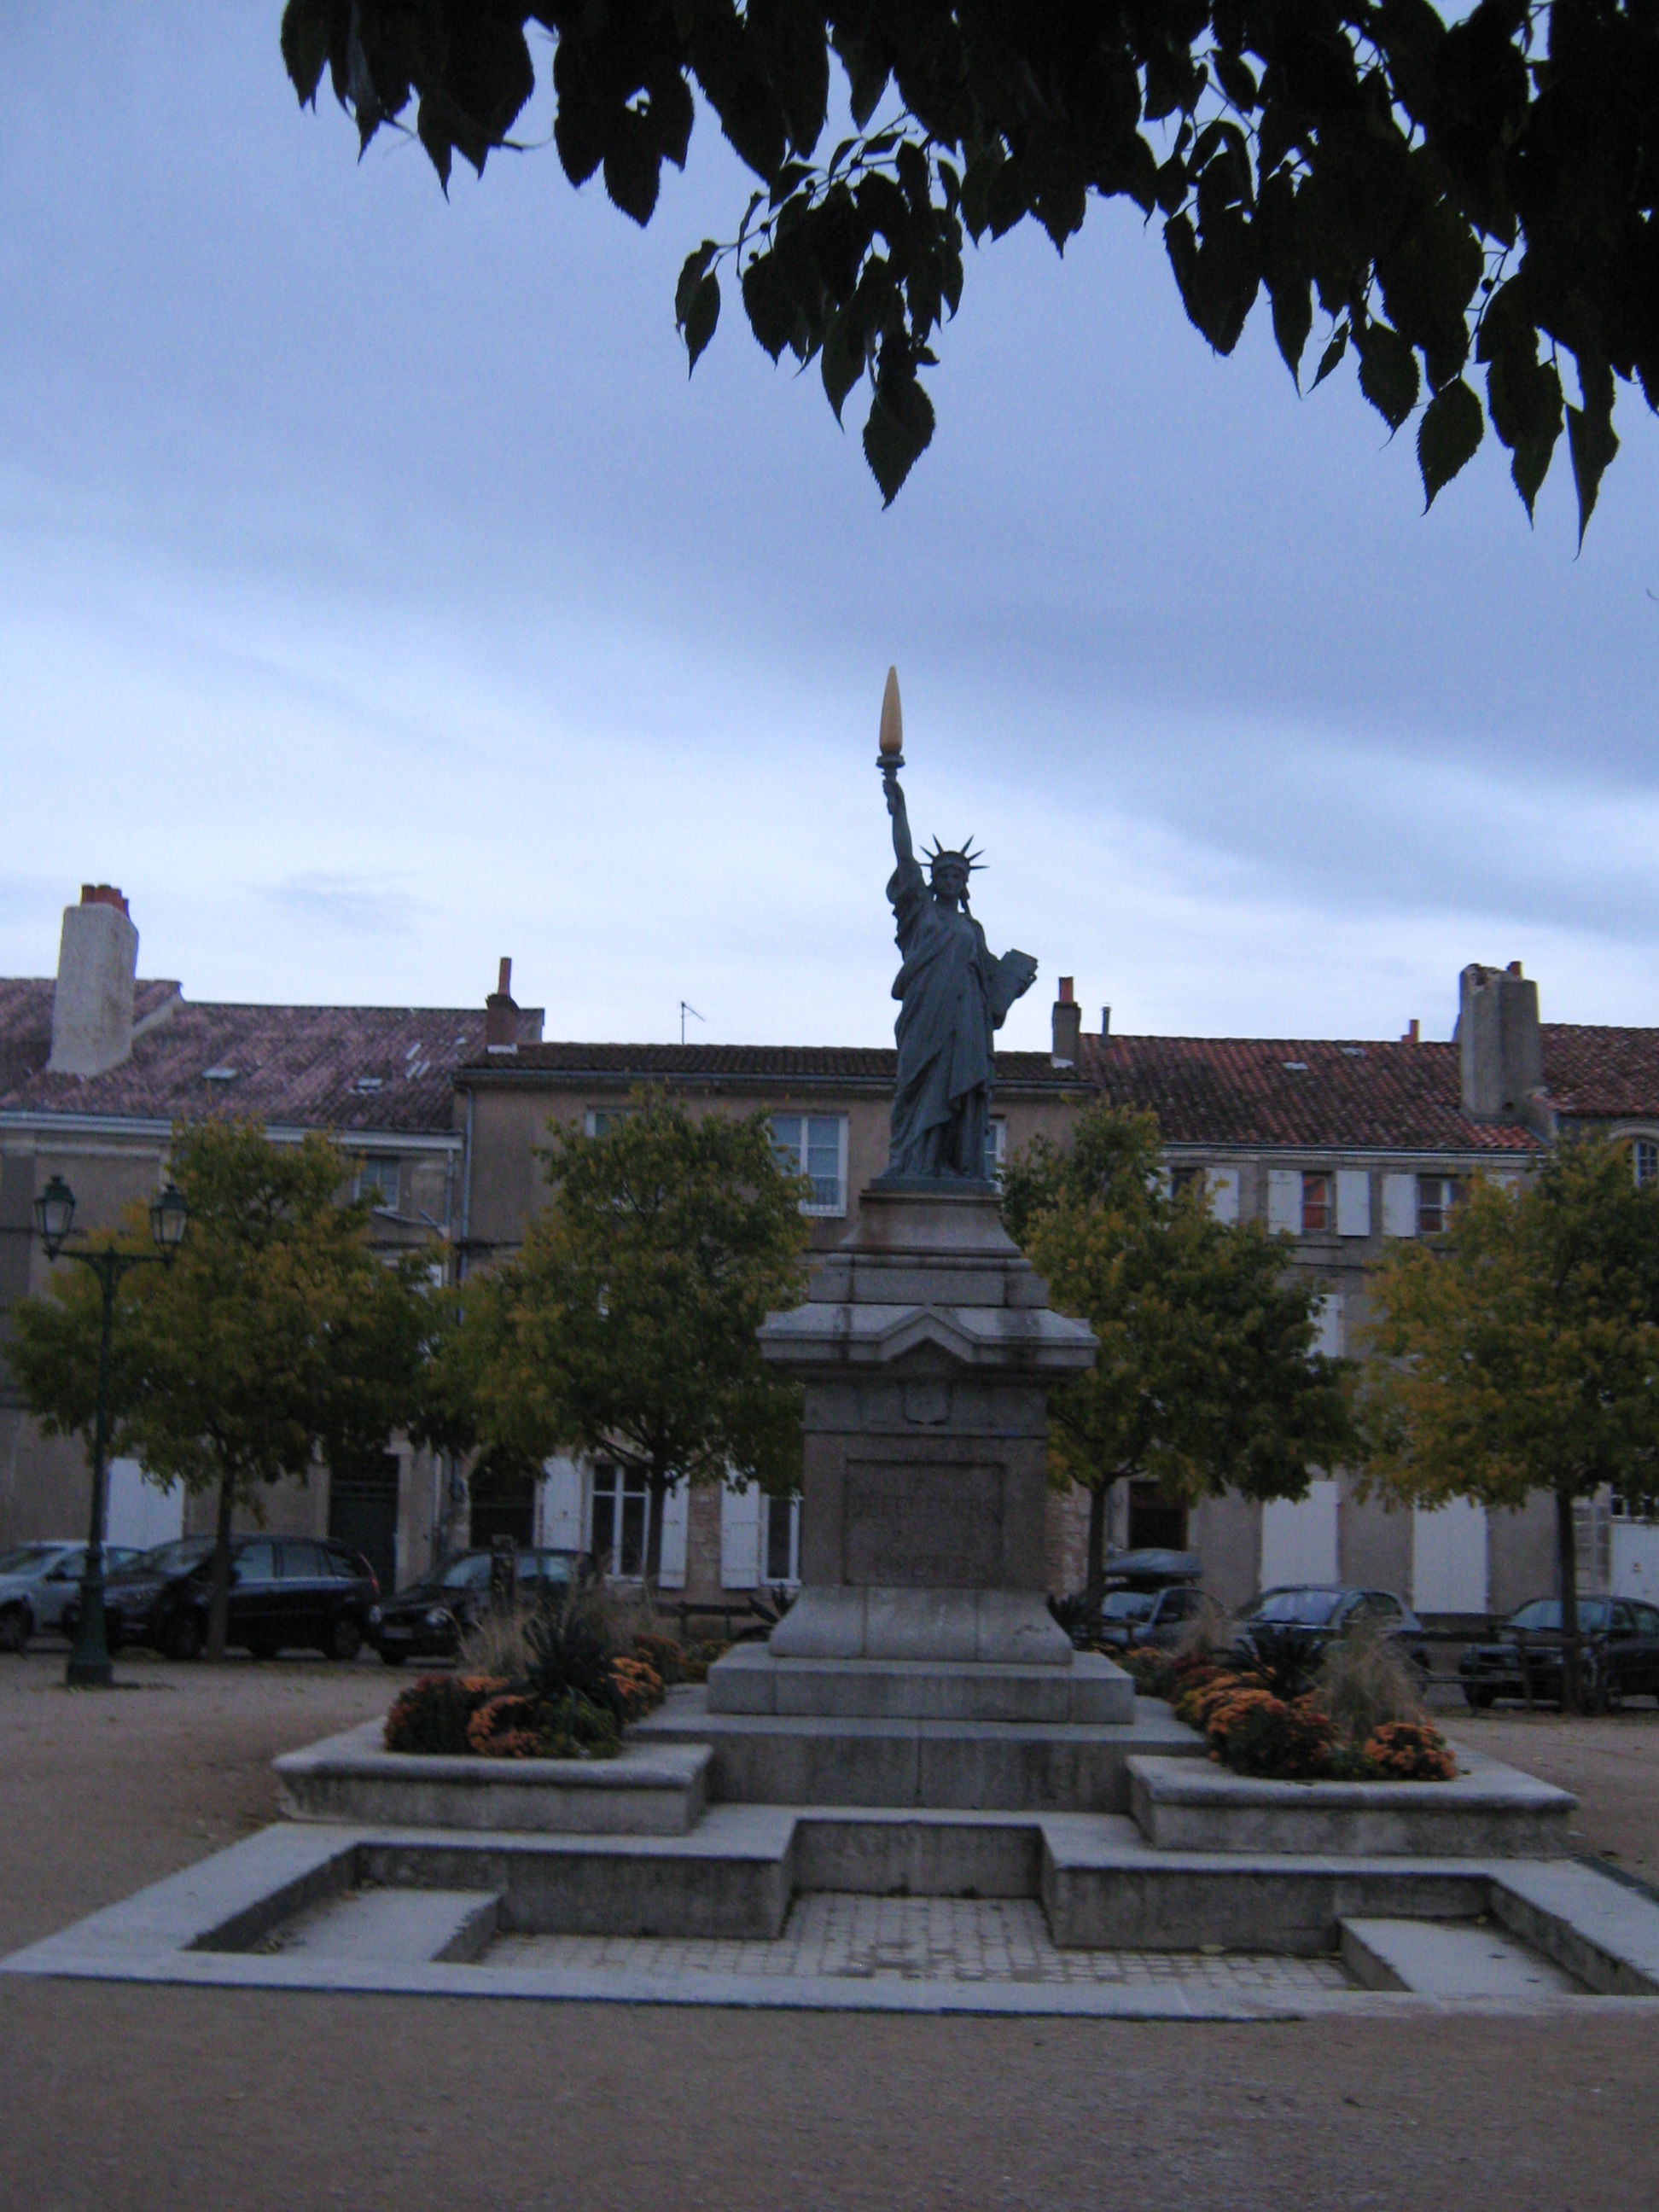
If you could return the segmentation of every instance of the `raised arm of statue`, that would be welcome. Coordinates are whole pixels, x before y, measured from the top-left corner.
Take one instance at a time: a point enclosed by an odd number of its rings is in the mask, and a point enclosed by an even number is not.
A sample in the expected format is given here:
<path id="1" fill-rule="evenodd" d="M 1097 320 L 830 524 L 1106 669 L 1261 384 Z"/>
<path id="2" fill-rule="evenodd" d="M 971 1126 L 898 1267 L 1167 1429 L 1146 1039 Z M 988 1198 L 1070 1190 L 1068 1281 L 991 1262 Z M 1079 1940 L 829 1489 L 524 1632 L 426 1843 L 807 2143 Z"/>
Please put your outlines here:
<path id="1" fill-rule="evenodd" d="M 891 820 L 895 857 L 900 869 L 915 868 L 915 863 L 905 799 L 899 782 L 896 767 L 883 763 L 884 790 Z"/>

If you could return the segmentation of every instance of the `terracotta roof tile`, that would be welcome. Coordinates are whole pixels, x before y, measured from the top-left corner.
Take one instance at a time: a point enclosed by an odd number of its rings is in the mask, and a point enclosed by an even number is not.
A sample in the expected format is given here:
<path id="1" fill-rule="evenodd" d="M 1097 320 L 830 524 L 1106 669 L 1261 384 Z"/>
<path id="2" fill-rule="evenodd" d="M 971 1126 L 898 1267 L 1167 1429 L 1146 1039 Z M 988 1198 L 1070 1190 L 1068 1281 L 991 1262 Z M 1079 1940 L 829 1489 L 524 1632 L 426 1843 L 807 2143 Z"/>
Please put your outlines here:
<path id="1" fill-rule="evenodd" d="M 86 1079 L 46 1073 L 52 983 L 49 981 L 0 982 L 0 1112 L 52 1112 L 164 1121 L 222 1116 L 252 1117 L 273 1126 L 322 1127 L 339 1131 L 438 1132 L 453 1126 L 453 1072 L 483 1047 L 483 1010 L 198 1004 L 179 999 L 167 1016 L 136 1036 L 130 1059 L 100 1076 Z M 139 1016 L 157 1010 L 156 988 L 139 985 Z M 540 1015 L 529 1009 L 520 1021 L 532 1034 Z M 210 1080 L 210 1068 L 234 1072 Z"/>
<path id="2" fill-rule="evenodd" d="M 1553 1104 L 1567 1115 L 1589 1116 L 1659 1115 L 1659 1029 L 1547 1024 L 1541 1025 L 1545 1078 Z"/>
<path id="3" fill-rule="evenodd" d="M 1522 1152 L 1535 1149 L 1539 1139 L 1526 1127 L 1471 1123 L 1462 1114 L 1458 1050 L 1455 1045 L 1352 1040 L 1284 1040 L 1085 1036 L 1080 1049 L 1082 1068 L 1115 1104 L 1155 1113 L 1166 1143 L 1319 1149 Z"/>

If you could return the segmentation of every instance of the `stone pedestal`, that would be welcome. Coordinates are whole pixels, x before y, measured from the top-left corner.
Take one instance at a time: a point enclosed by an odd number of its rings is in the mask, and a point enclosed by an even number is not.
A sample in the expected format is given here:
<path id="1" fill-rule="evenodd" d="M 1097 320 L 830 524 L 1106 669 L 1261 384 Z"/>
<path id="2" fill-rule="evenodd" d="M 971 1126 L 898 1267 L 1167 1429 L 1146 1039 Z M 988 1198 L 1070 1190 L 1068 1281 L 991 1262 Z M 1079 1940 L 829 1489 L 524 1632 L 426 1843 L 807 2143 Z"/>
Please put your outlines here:
<path id="1" fill-rule="evenodd" d="M 764 1358 L 805 1383 L 802 1589 L 761 1662 L 735 1654 L 710 1671 L 709 1711 L 942 1717 L 961 1720 L 1126 1723 L 1133 1714 L 1131 1686 L 1121 1670 L 1099 1659 L 1080 1663 L 1047 1608 L 1045 1544 L 1047 1390 L 1093 1363 L 1096 1340 L 1085 1325 L 1053 1313 L 1042 1283 L 1002 1227 L 995 1193 L 876 1184 L 864 1194 L 856 1231 L 823 1265 L 804 1305 L 769 1318 L 760 1334 Z"/>

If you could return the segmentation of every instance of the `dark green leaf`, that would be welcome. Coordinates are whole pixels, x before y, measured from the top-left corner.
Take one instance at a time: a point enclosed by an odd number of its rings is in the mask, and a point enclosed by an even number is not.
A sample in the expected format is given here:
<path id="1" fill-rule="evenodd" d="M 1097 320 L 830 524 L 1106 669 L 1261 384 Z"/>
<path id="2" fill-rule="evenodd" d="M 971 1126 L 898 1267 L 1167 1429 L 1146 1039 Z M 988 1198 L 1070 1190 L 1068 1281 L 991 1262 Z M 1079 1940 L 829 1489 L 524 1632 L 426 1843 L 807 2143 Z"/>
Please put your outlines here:
<path id="1" fill-rule="evenodd" d="M 632 118 L 627 118 L 615 131 L 604 157 L 604 175 L 607 193 L 613 204 L 643 228 L 648 223 L 657 204 L 661 159 Z"/>
<path id="2" fill-rule="evenodd" d="M 1485 413 L 1475 393 L 1459 379 L 1443 386 L 1431 398 L 1419 425 L 1418 445 L 1419 465 L 1425 492 L 1425 512 L 1443 488 L 1461 471 L 1480 446 L 1484 430 Z"/>
<path id="3" fill-rule="evenodd" d="M 834 317 L 826 330 L 823 343 L 820 367 L 824 390 L 839 422 L 846 397 L 864 371 L 866 357 L 862 332 L 849 309 Z"/>
<path id="4" fill-rule="evenodd" d="M 1619 441 L 1612 427 L 1613 395 L 1611 378 L 1607 377 L 1605 392 L 1597 388 L 1601 380 L 1585 373 L 1581 362 L 1581 381 L 1585 386 L 1586 405 L 1583 409 L 1566 408 L 1569 444 L 1577 499 L 1580 547 L 1597 498 L 1601 477 L 1619 449 Z"/>
<path id="5" fill-rule="evenodd" d="M 1310 389 L 1316 389 L 1340 363 L 1346 349 L 1349 336 L 1349 325 L 1345 319 L 1338 324 L 1322 354 Z"/>
<path id="6" fill-rule="evenodd" d="M 757 339 L 776 362 L 785 346 L 790 343 L 803 319 L 802 304 L 791 282 L 790 258 L 774 250 L 763 252 L 750 260 L 742 274 L 742 292 L 745 309 Z"/>
<path id="7" fill-rule="evenodd" d="M 331 9 L 328 0 L 289 0 L 283 13 L 280 33 L 281 49 L 285 67 L 301 105 L 313 105 L 321 75 L 329 56 Z"/>
<path id="8" fill-rule="evenodd" d="M 1211 63 L 1222 91 L 1237 107 L 1249 113 L 1255 107 L 1259 95 L 1255 77 L 1247 64 L 1238 56 L 1218 52 L 1212 56 Z"/>
<path id="9" fill-rule="evenodd" d="M 1297 282 L 1283 283 L 1271 293 L 1272 317 L 1276 342 L 1286 365 L 1299 386 L 1299 365 L 1311 326 L 1312 309 L 1310 286 L 1305 277 Z"/>
<path id="10" fill-rule="evenodd" d="M 720 307 L 720 294 L 718 278 L 712 271 L 702 277 L 692 293 L 689 310 L 683 320 L 682 331 L 688 354 L 688 374 L 694 367 L 714 334 Z"/>
<path id="11" fill-rule="evenodd" d="M 712 264 L 719 250 L 715 240 L 705 239 L 685 259 L 678 281 L 675 299 L 676 324 L 683 329 L 689 317 L 697 285 Z"/>
<path id="12" fill-rule="evenodd" d="M 879 380 L 863 434 L 863 447 L 866 460 L 882 491 L 884 507 L 891 504 L 917 458 L 932 439 L 935 415 L 927 396 L 913 377 Z"/>
<path id="13" fill-rule="evenodd" d="M 1354 341 L 1360 356 L 1358 379 L 1362 392 L 1389 423 L 1391 431 L 1398 428 L 1417 404 L 1420 386 L 1418 362 L 1411 346 L 1387 324 L 1373 320 L 1362 325 Z"/>

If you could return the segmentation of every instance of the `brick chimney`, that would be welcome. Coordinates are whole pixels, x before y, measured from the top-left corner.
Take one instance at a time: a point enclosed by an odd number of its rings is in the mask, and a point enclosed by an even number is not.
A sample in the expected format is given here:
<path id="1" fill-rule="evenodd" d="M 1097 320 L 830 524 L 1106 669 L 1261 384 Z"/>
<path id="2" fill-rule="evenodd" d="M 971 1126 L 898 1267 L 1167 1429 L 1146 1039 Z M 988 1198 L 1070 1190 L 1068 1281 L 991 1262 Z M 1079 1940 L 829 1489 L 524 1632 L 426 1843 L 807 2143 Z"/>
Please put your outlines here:
<path id="1" fill-rule="evenodd" d="M 1081 1009 L 1075 999 L 1073 977 L 1062 976 L 1058 981 L 1058 996 L 1052 1011 L 1052 1056 L 1056 1065 L 1075 1066 L 1078 1059 L 1081 1031 Z"/>
<path id="2" fill-rule="evenodd" d="M 111 885 L 82 884 L 80 904 L 64 909 L 48 1071 L 85 1078 L 98 1075 L 129 1059 L 132 1047 L 135 978 L 139 938 L 121 892 Z"/>
<path id="3" fill-rule="evenodd" d="M 1534 1126 L 1550 1117 L 1540 1095 L 1544 1090 L 1537 984 L 1524 978 L 1519 961 L 1503 970 L 1472 963 L 1462 971 L 1456 1041 L 1459 1044 L 1462 1112 L 1476 1122 L 1517 1122 Z"/>
<path id="4" fill-rule="evenodd" d="M 512 959 L 503 956 L 500 961 L 497 988 L 485 1000 L 485 1048 L 489 1052 L 517 1053 L 520 1036 L 520 1010 L 511 994 Z"/>

